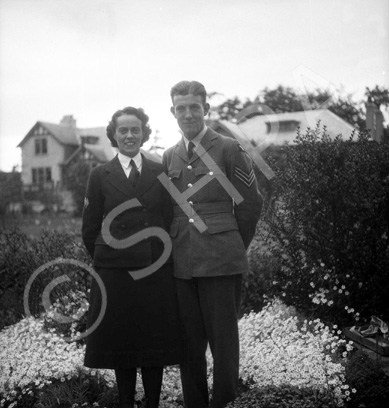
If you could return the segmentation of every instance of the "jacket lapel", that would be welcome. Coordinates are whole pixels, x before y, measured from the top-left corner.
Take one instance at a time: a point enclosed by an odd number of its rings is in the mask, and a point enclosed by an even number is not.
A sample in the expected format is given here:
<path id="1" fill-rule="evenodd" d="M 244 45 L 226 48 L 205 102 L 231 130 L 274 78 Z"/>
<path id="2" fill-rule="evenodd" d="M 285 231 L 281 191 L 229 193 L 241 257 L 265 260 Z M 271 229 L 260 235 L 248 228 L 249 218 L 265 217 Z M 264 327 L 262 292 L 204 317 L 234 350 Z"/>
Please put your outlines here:
<path id="1" fill-rule="evenodd" d="M 181 137 L 181 140 L 176 144 L 174 154 L 177 154 L 183 161 L 188 162 L 188 157 L 186 148 L 183 140 Z"/>
<path id="2" fill-rule="evenodd" d="M 107 179 L 114 187 L 124 194 L 130 198 L 138 197 L 146 192 L 156 180 L 157 176 L 155 168 L 149 160 L 145 158 L 142 153 L 142 168 L 140 176 L 137 184 L 135 189 L 131 184 L 125 174 L 117 156 L 113 159 L 109 163 L 106 170 L 108 174 Z"/>
<path id="3" fill-rule="evenodd" d="M 108 182 L 109 182 L 117 189 L 129 197 L 134 197 L 135 191 L 125 174 L 117 156 L 110 161 L 107 166 L 106 171 L 108 173 L 107 178 Z"/>
<path id="4" fill-rule="evenodd" d="M 205 134 L 201 140 L 200 144 L 203 149 L 202 148 L 200 153 L 199 149 L 196 149 L 196 152 L 189 161 L 190 163 L 195 161 L 202 157 L 208 150 L 212 148 L 214 143 L 214 139 L 217 139 L 217 134 L 211 129 L 209 127 Z"/>

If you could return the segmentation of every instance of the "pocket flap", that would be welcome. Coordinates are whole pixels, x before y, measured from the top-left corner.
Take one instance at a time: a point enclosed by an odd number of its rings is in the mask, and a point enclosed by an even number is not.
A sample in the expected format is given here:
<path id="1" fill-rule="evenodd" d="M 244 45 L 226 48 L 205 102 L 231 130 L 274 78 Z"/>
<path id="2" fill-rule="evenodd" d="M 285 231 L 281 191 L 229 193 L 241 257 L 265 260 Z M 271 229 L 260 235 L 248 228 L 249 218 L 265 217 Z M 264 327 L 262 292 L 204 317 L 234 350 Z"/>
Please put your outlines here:
<path id="1" fill-rule="evenodd" d="M 177 178 L 177 179 L 179 178 L 181 173 L 181 169 L 177 170 L 169 170 L 168 173 L 169 178 Z"/>
<path id="2" fill-rule="evenodd" d="M 195 174 L 196 176 L 200 175 L 204 175 L 209 173 L 211 171 L 206 167 L 198 167 L 196 168 L 195 169 Z"/>
<path id="3" fill-rule="evenodd" d="M 214 216 L 204 218 L 204 221 L 207 227 L 208 233 L 212 234 L 218 233 L 235 230 L 238 230 L 238 225 L 236 220 L 233 215 L 228 214 L 224 215 L 220 215 Z"/>
<path id="4" fill-rule="evenodd" d="M 174 238 L 175 237 L 177 236 L 178 230 L 178 222 L 174 222 L 174 220 L 170 227 L 169 235 Z"/>

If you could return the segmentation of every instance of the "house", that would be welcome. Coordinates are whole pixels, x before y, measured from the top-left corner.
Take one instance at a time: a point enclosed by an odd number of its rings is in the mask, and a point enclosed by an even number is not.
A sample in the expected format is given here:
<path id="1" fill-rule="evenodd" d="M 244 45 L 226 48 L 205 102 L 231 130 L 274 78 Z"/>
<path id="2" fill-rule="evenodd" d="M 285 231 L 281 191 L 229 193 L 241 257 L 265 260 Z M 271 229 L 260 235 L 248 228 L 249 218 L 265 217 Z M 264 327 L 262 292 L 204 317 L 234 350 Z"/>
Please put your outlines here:
<path id="1" fill-rule="evenodd" d="M 348 138 L 354 130 L 352 126 L 332 112 L 327 109 L 311 110 L 273 114 L 251 114 L 246 117 L 241 117 L 239 121 L 235 122 L 223 120 L 212 121 L 209 125 L 215 130 L 220 133 L 237 139 L 240 143 L 249 153 L 267 179 L 271 179 L 275 175 L 263 159 L 261 153 L 271 146 L 281 146 L 287 143 L 293 144 L 297 134 L 298 128 L 301 133 L 305 133 L 308 128 L 314 129 L 320 120 L 320 129 L 325 126 L 329 137 L 334 138 L 340 134 Z"/>
<path id="2" fill-rule="evenodd" d="M 77 129 L 76 122 L 72 115 L 65 115 L 59 124 L 54 124 L 41 121 L 37 122 L 18 145 L 21 149 L 22 163 L 21 175 L 25 200 L 30 203 L 35 211 L 41 211 L 45 205 L 43 197 L 50 202 L 48 195 L 54 203 L 54 207 L 59 205 L 68 211 L 72 210 L 72 196 L 64 187 L 63 181 L 67 165 L 81 154 L 94 166 L 107 161 L 115 156 L 115 152 L 106 136 L 104 127 Z"/>
<path id="3" fill-rule="evenodd" d="M 348 123 L 328 109 L 308 110 L 304 111 L 251 116 L 236 123 L 222 120 L 218 123 L 219 132 L 228 132 L 237 133 L 240 137 L 244 137 L 261 152 L 271 145 L 276 146 L 280 146 L 286 143 L 293 144 L 298 128 L 301 133 L 305 133 L 308 128 L 315 129 L 320 120 L 320 127 L 325 126 L 328 135 L 333 138 L 340 134 L 348 138 L 355 129 Z"/>
<path id="4" fill-rule="evenodd" d="M 54 209 L 61 208 L 67 211 L 73 211 L 72 197 L 69 191 L 64 187 L 64 176 L 69 165 L 73 162 L 81 158 L 89 163 L 91 167 L 107 162 L 116 155 L 117 149 L 112 147 L 106 133 L 106 127 L 78 128 L 72 115 L 65 115 L 59 124 L 55 124 L 39 121 L 35 124 L 19 144 L 22 154 L 22 167 L 21 176 L 24 193 L 24 199 L 32 205 L 34 211 L 41 212 L 45 207 L 45 200 L 51 202 L 52 207 L 54 201 Z M 159 162 L 160 157 L 141 150 L 145 155 Z"/>
<path id="5" fill-rule="evenodd" d="M 238 114 L 238 120 L 232 121 L 220 120 L 210 121 L 208 124 L 211 128 L 220 133 L 227 136 L 236 138 L 257 165 L 256 173 L 261 192 L 267 197 L 272 196 L 272 185 L 271 181 L 275 176 L 275 174 L 264 158 L 263 155 L 267 148 L 278 148 L 286 143 L 293 144 L 296 137 L 298 128 L 301 133 L 305 133 L 308 128 L 315 129 L 320 120 L 320 128 L 326 125 L 326 130 L 329 136 L 333 138 L 340 134 L 348 138 L 354 129 L 351 125 L 327 109 L 317 110 L 310 110 L 295 112 L 272 114 L 263 114 L 259 111 L 255 109 L 249 109 L 246 116 Z"/>
<path id="6" fill-rule="evenodd" d="M 22 153 L 22 181 L 25 186 L 39 186 L 45 188 L 51 188 L 56 187 L 62 183 L 64 167 L 84 148 L 85 154 L 89 159 L 94 160 L 96 164 L 104 162 L 112 158 L 115 153 L 106 136 L 104 127 L 83 129 L 77 128 L 75 119 L 70 115 L 63 117 L 59 125 L 40 121 L 37 122 L 18 145 L 21 149 Z"/>

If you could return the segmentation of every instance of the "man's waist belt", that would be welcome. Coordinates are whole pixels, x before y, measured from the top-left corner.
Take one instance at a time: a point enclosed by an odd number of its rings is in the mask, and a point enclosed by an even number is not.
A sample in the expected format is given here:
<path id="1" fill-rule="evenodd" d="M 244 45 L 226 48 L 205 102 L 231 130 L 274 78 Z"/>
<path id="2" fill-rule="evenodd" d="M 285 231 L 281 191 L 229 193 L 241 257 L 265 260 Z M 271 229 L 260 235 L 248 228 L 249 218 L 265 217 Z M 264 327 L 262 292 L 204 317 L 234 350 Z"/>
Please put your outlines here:
<path id="1" fill-rule="evenodd" d="M 233 205 L 232 201 L 221 202 L 203 203 L 193 203 L 189 201 L 187 206 L 188 210 L 191 210 L 195 212 L 199 215 L 206 214 L 229 213 L 233 213 Z M 173 208 L 175 217 L 184 216 L 188 216 L 181 207 L 176 204 Z"/>

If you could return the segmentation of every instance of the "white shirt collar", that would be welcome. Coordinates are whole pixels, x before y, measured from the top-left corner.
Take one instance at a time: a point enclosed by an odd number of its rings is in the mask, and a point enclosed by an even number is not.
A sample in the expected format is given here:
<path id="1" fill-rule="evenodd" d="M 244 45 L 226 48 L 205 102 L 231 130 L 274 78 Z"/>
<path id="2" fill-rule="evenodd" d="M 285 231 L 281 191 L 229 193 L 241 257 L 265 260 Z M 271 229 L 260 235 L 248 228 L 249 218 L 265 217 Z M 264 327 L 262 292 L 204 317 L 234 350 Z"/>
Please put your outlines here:
<path id="1" fill-rule="evenodd" d="M 142 164 L 142 157 L 140 153 L 140 152 L 135 156 L 131 158 L 131 157 L 124 155 L 123 154 L 119 152 L 118 155 L 119 162 L 121 163 L 122 167 L 127 168 L 131 167 L 130 166 L 130 161 L 133 159 L 138 170 L 139 171 L 141 170 Z"/>
<path id="2" fill-rule="evenodd" d="M 183 134 L 183 138 L 185 145 L 185 146 L 188 151 L 188 145 L 190 141 L 193 143 L 194 143 L 195 147 L 198 147 L 199 143 L 200 145 L 201 140 L 207 131 L 208 130 L 207 126 L 204 126 L 203 130 L 191 140 L 188 140 Z"/>

